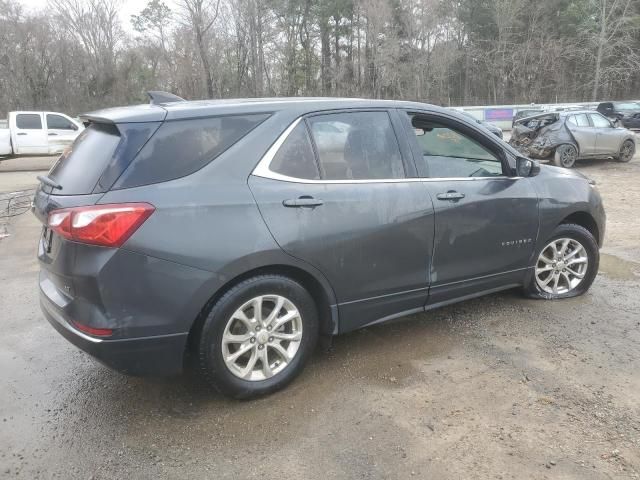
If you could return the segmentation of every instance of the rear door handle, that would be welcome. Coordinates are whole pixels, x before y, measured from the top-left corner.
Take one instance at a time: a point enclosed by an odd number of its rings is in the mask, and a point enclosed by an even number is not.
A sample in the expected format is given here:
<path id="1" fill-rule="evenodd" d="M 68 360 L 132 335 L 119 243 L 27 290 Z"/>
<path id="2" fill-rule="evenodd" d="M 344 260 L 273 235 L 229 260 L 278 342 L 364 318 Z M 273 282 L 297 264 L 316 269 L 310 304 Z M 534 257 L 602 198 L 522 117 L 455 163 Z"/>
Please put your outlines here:
<path id="1" fill-rule="evenodd" d="M 288 199 L 283 201 L 283 205 L 286 207 L 295 208 L 311 208 L 323 205 L 323 201 L 310 196 L 301 196 L 296 199 Z"/>
<path id="2" fill-rule="evenodd" d="M 24 132 L 20 132 L 16 134 L 20 136 L 26 135 L 28 134 Z"/>
<path id="3" fill-rule="evenodd" d="M 457 200 L 461 199 L 465 197 L 465 194 L 463 193 L 458 192 L 454 191 L 450 191 L 445 193 L 441 193 L 436 195 L 437 199 L 442 200 Z"/>

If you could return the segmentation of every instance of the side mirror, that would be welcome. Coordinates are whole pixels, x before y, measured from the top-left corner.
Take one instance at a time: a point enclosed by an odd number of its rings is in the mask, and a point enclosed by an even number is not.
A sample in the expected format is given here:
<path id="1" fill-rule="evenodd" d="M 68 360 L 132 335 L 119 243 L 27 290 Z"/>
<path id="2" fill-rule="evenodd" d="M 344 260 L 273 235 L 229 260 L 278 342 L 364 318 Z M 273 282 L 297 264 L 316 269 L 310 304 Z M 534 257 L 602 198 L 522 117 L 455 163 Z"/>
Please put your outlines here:
<path id="1" fill-rule="evenodd" d="M 538 175 L 540 171 L 540 166 L 539 162 L 530 159 L 525 157 L 517 157 L 516 162 L 516 172 L 517 176 L 522 177 L 532 177 Z"/>

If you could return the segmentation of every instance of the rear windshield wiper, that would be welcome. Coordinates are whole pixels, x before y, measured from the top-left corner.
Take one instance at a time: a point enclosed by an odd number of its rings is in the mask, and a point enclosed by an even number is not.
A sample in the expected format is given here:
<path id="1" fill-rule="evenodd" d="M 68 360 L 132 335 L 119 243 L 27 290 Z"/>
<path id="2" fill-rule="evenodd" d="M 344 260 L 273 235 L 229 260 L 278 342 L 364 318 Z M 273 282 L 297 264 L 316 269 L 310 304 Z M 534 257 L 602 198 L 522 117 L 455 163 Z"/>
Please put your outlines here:
<path id="1" fill-rule="evenodd" d="M 37 176 L 36 178 L 42 183 L 53 188 L 53 189 L 62 190 L 62 186 L 57 183 L 53 180 L 51 179 L 47 176 Z"/>

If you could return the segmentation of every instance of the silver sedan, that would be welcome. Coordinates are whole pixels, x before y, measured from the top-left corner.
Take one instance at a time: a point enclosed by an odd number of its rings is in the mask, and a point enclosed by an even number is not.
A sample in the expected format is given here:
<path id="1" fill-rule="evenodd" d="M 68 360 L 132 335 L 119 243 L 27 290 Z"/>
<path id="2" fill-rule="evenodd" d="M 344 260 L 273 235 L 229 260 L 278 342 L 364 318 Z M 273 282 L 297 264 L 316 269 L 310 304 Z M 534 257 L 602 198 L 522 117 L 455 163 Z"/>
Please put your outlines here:
<path id="1" fill-rule="evenodd" d="M 511 138 L 509 143 L 522 153 L 532 158 L 546 159 L 561 167 L 571 168 L 577 160 L 593 158 L 611 158 L 624 162 L 630 161 L 635 153 L 635 136 L 629 129 L 616 127 L 605 117 L 597 112 L 585 110 L 581 111 L 550 112 L 521 119 L 515 122 Z"/>

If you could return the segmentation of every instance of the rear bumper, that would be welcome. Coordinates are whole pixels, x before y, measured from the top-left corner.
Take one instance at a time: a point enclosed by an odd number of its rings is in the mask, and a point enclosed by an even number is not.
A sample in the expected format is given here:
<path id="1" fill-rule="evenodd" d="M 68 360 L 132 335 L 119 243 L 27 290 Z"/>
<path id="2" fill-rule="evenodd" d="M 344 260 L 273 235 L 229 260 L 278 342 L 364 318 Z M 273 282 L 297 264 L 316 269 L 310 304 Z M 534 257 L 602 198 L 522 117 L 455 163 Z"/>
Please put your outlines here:
<path id="1" fill-rule="evenodd" d="M 63 313 L 40 289 L 40 305 L 45 317 L 56 330 L 72 344 L 91 355 L 105 365 L 120 372 L 132 375 L 148 376 L 153 375 L 166 376 L 181 373 L 187 337 L 187 333 L 138 338 L 110 339 L 97 338 L 87 335 L 73 327 L 71 322 Z"/>

